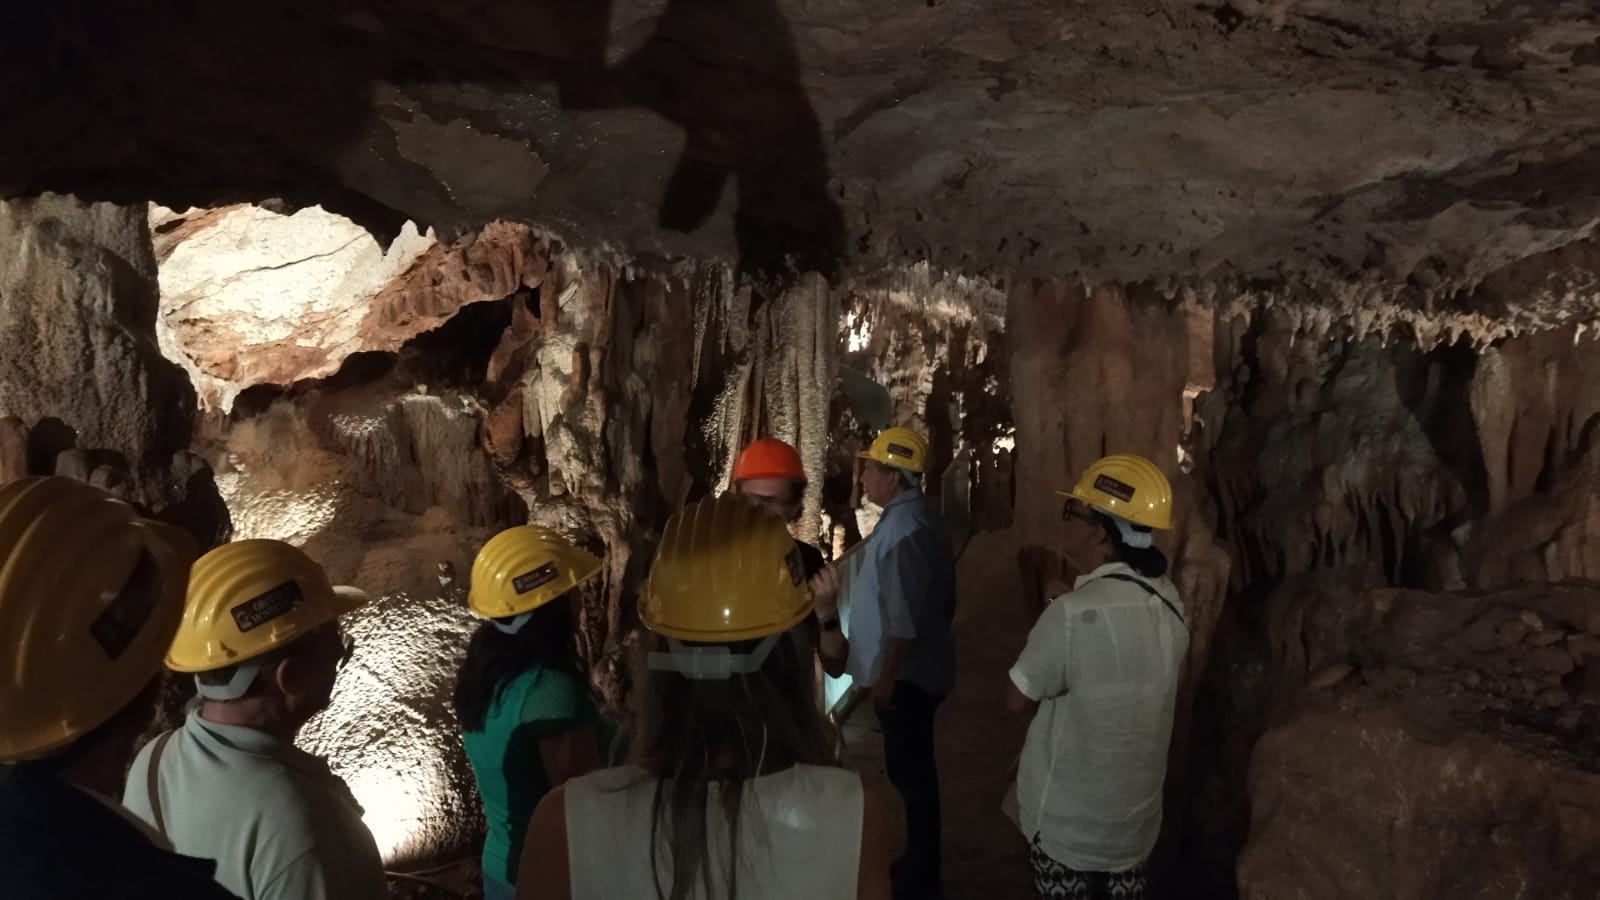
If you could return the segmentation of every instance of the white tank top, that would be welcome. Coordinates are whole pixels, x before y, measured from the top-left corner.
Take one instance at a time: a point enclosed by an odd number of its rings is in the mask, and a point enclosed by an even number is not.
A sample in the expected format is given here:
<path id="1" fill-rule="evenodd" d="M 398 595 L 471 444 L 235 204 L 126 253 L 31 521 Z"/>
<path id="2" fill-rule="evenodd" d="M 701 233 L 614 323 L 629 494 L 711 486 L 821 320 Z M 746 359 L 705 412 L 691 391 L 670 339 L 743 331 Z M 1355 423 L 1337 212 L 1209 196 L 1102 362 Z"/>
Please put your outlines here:
<path id="1" fill-rule="evenodd" d="M 835 767 L 800 765 L 753 780 L 745 786 L 738 839 L 738 900 L 831 900 L 856 897 L 862 830 L 862 785 L 858 775 Z M 565 806 L 571 888 L 573 900 L 604 900 L 657 897 L 649 850 L 653 801 L 657 779 L 635 766 L 597 771 L 566 783 Z M 703 883 L 690 895 L 697 900 L 726 900 L 727 824 L 721 820 L 717 785 L 708 796 L 710 854 L 717 892 L 708 891 Z M 661 875 L 662 889 L 670 889 L 670 862 L 663 843 Z"/>

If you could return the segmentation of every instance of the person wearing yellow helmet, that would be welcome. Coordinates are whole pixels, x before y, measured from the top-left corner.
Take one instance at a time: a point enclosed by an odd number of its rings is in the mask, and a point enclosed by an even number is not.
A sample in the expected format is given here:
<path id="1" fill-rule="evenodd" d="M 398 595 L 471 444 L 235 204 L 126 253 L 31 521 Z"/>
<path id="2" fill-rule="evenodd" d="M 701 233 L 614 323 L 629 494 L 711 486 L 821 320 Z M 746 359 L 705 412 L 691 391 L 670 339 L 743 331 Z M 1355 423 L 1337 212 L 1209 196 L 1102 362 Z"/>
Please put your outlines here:
<path id="1" fill-rule="evenodd" d="M 1163 788 L 1179 678 L 1189 639 L 1183 605 L 1166 573 L 1168 560 L 1153 545 L 1153 530 L 1171 528 L 1172 487 L 1156 466 L 1140 456 L 1120 455 L 1103 458 L 1088 468 L 1071 491 L 1064 493 L 1061 553 L 1080 575 L 1072 591 L 1054 600 L 1040 616 L 1010 674 L 1006 704 L 1016 712 L 1035 711 L 1020 760 L 1017 785 L 1018 823 L 1029 843 L 1034 882 L 1040 896 L 1085 900 L 1145 897 L 1144 865 L 1160 832 Z"/>
<path id="2" fill-rule="evenodd" d="M 860 482 L 866 499 L 883 510 L 862 552 L 866 555 L 851 583 L 848 640 L 841 632 L 837 603 L 838 577 L 831 569 L 818 576 L 815 586 L 824 669 L 832 676 L 847 671 L 856 685 L 869 688 L 883 732 L 886 771 L 905 804 L 907 827 L 906 853 L 894 865 L 895 896 L 933 900 L 941 896 L 941 812 L 934 744 L 934 713 L 954 687 L 955 657 L 951 630 L 955 601 L 955 556 L 940 515 L 921 490 L 929 450 L 925 437 L 909 428 L 887 428 L 861 456 Z"/>
<path id="3" fill-rule="evenodd" d="M 474 633 L 461 666 L 454 695 L 454 706 L 468 757 L 484 807 L 487 831 L 482 854 L 482 875 L 486 900 L 514 897 L 522 847 L 532 811 L 549 790 L 600 766 L 613 731 L 598 711 L 577 658 L 574 605 L 580 592 L 601 574 L 603 562 L 548 528 L 525 524 L 499 532 L 484 545 L 474 562 L 468 600 L 471 611 L 487 620 Z"/>
<path id="4" fill-rule="evenodd" d="M 220 900 L 234 896 L 212 881 L 212 861 L 179 856 L 116 802 L 135 742 L 153 718 L 160 663 L 178 625 L 195 541 L 175 529 L 140 517 L 132 507 L 99 488 L 67 478 L 23 478 L 0 487 L 0 645 L 6 648 L 6 664 L 0 678 L 0 763 L 13 766 L 0 780 L 0 884 L 6 900 L 74 900 L 96 896 L 145 900 L 173 897 Z"/>
<path id="5" fill-rule="evenodd" d="M 380 852 L 348 787 L 321 758 L 297 749 L 293 741 L 306 722 L 329 705 L 337 675 L 351 656 L 354 644 L 341 630 L 339 618 L 368 602 L 360 589 L 333 586 L 323 568 L 297 547 L 275 540 L 240 540 L 212 549 L 194 564 L 182 621 L 166 657 L 169 669 L 194 676 L 199 702 L 179 729 L 157 737 L 135 759 L 124 795 L 126 805 L 183 851 L 217 859 L 219 881 L 247 900 L 374 900 L 388 896 Z"/>
<path id="6" fill-rule="evenodd" d="M 633 694 L 630 764 L 575 779 L 544 797 L 530 824 L 522 866 L 541 875 L 518 882 L 520 900 L 570 900 L 574 898 L 712 897 L 775 900 L 850 897 L 885 900 L 889 895 L 885 828 L 881 803 L 859 776 L 838 766 L 833 734 L 817 704 L 811 646 L 802 627 L 813 607 L 798 552 L 781 519 L 736 494 L 693 503 L 669 520 L 639 601 L 639 617 L 649 632 Z"/>

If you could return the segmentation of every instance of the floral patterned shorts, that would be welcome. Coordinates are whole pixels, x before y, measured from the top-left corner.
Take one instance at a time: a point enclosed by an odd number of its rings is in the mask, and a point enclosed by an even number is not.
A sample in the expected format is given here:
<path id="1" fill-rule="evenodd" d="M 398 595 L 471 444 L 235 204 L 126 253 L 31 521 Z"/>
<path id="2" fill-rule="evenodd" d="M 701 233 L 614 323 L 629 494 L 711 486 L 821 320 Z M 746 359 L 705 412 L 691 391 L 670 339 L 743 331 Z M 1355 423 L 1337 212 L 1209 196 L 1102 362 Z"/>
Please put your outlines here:
<path id="1" fill-rule="evenodd" d="M 1040 900 L 1146 900 L 1145 868 L 1141 865 L 1121 872 L 1083 872 L 1072 869 L 1050 858 L 1041 847 L 1037 835 L 1030 846 L 1030 860 L 1036 894 Z"/>

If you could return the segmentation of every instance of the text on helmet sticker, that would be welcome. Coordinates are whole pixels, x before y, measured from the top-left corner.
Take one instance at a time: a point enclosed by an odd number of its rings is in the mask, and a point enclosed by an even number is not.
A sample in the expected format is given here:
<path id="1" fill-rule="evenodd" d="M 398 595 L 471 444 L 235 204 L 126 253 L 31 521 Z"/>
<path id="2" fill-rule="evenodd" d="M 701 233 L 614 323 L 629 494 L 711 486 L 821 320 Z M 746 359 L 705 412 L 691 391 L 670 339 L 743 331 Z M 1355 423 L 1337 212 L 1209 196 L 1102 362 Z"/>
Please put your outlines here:
<path id="1" fill-rule="evenodd" d="M 297 582 L 288 581 L 250 600 L 232 607 L 230 613 L 241 633 L 248 632 L 290 612 L 302 602 L 303 595 Z"/>
<path id="2" fill-rule="evenodd" d="M 900 456 L 910 458 L 914 458 L 915 454 L 913 449 L 900 444 L 890 442 L 886 446 L 886 454 L 891 455 Z"/>
<path id="3" fill-rule="evenodd" d="M 795 545 L 785 557 L 785 563 L 792 582 L 797 587 L 805 581 L 805 570 L 804 561 L 798 545 Z"/>
<path id="4" fill-rule="evenodd" d="M 90 634 L 110 659 L 115 660 L 124 652 L 145 625 L 154 609 L 161 586 L 161 567 L 148 551 L 141 550 L 133 569 L 116 596 L 107 607 L 89 626 Z"/>
<path id="5" fill-rule="evenodd" d="M 516 577 L 512 579 L 512 584 L 515 591 L 519 595 L 527 593 L 553 581 L 559 576 L 559 572 L 554 562 L 549 562 L 532 571 Z"/>
<path id="6" fill-rule="evenodd" d="M 1103 474 L 1097 477 L 1093 485 L 1095 489 L 1125 502 L 1131 502 L 1136 491 L 1133 487 L 1121 481 Z"/>

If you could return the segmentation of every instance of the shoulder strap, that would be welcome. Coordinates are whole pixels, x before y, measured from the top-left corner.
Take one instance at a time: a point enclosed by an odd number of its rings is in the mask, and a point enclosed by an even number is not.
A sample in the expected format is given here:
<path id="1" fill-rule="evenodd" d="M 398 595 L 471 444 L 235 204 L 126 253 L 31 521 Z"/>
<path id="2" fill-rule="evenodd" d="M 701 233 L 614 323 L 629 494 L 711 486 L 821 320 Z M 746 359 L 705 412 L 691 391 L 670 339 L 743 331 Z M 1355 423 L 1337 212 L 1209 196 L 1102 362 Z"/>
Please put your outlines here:
<path id="1" fill-rule="evenodd" d="M 1104 579 L 1121 581 L 1138 585 L 1157 598 L 1170 611 L 1176 616 L 1180 623 L 1187 627 L 1186 619 L 1182 614 L 1173 604 L 1146 582 L 1140 579 L 1129 575 L 1118 573 L 1103 575 Z"/>
<path id="2" fill-rule="evenodd" d="M 159 787 L 159 769 L 161 760 L 168 743 L 176 732 L 168 730 L 155 739 L 147 769 L 147 787 L 154 828 L 165 838 L 169 838 L 165 826 Z"/>

